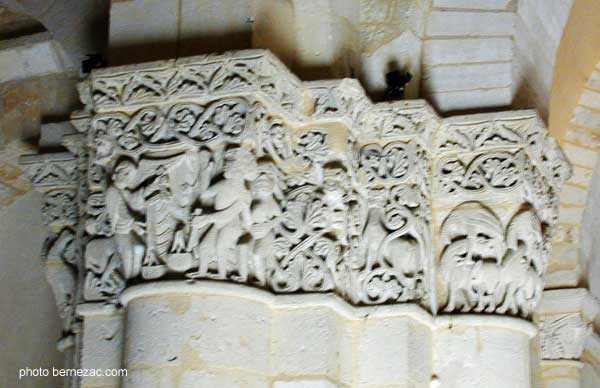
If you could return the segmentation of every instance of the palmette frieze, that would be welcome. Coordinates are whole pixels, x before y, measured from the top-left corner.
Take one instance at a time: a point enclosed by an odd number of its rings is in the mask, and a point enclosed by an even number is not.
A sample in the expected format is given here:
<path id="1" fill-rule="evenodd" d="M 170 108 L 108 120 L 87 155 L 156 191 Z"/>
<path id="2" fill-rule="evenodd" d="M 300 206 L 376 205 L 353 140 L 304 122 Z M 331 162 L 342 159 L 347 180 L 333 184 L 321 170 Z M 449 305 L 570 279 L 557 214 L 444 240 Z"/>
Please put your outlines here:
<path id="1" fill-rule="evenodd" d="M 74 211 L 59 208 L 68 198 L 58 190 L 45 211 L 49 214 L 67 213 L 82 249 L 77 301 L 114 301 L 129 284 L 168 278 L 189 281 L 212 279 L 248 284 L 278 293 L 333 292 L 353 304 L 418 303 L 434 311 L 469 311 L 529 316 L 539 300 L 550 250 L 549 239 L 556 220 L 557 190 L 570 173 L 569 165 L 533 111 L 440 119 L 425 101 L 371 102 L 356 79 L 300 82 L 271 54 L 261 49 L 97 70 L 79 88 L 86 109 L 73 116 L 73 124 L 85 139 L 71 147 L 76 157 Z M 40 169 L 39 177 L 68 176 Z"/>

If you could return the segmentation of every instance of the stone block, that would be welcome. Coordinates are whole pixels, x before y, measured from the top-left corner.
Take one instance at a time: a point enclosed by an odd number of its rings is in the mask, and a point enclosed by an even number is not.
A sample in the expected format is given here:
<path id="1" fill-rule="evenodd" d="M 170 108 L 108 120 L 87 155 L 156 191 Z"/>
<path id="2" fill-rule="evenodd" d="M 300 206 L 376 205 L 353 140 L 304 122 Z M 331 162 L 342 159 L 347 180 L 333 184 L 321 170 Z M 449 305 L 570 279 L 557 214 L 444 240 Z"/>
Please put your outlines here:
<path id="1" fill-rule="evenodd" d="M 357 347 L 357 385 L 388 385 L 398 381 L 410 381 L 411 354 L 410 343 L 410 332 L 408 320 L 400 317 L 392 317 L 388 318 L 376 319 L 367 318 L 358 340 Z"/>
<path id="2" fill-rule="evenodd" d="M 422 81 L 425 92 L 435 92 L 460 91 L 478 89 L 486 89 L 507 87 L 511 85 L 512 81 L 511 63 L 495 63 L 493 64 L 470 64 L 428 67 L 424 69 Z"/>
<path id="3" fill-rule="evenodd" d="M 550 53 L 556 53 L 562 36 L 564 27 L 568 19 L 573 0 L 528 0 L 519 2 L 517 9 L 517 14 L 530 28 L 535 35 L 547 37 L 547 42 L 545 42 L 551 49 Z"/>
<path id="4" fill-rule="evenodd" d="M 123 316 L 119 313 L 112 315 L 90 315 L 84 317 L 84 323 L 83 338 L 80 367 L 84 369 L 120 369 L 122 361 L 121 356 L 124 337 Z M 94 387 L 115 388 L 120 387 L 120 383 L 121 377 L 115 376 L 106 376 L 102 377 L 81 377 L 81 383 L 83 387 Z"/>
<path id="5" fill-rule="evenodd" d="M 591 73 L 589 80 L 588 78 L 587 87 L 588 87 L 595 90 L 596 91 L 600 91 L 600 68 L 595 68 L 597 69 Z"/>
<path id="6" fill-rule="evenodd" d="M 591 110 L 581 106 L 577 106 L 574 110 L 574 115 L 570 122 L 574 123 L 574 124 L 590 128 L 600 128 L 600 112 Z"/>
<path id="7" fill-rule="evenodd" d="M 574 186 L 567 184 L 565 184 L 559 194 L 560 200 L 561 205 L 585 205 L 588 191 L 586 189 Z"/>
<path id="8" fill-rule="evenodd" d="M 580 284 L 580 272 L 576 267 L 571 269 L 557 270 L 555 272 L 547 273 L 545 275 L 545 287 L 553 289 L 556 288 L 570 287 L 574 287 Z"/>
<path id="9" fill-rule="evenodd" d="M 267 371 L 269 362 L 269 309 L 262 304 L 243 299 L 217 296 L 196 296 L 172 295 L 135 300 L 128 306 L 128 339 L 126 355 L 127 365 L 180 365 L 197 360 L 204 367 L 236 368 L 258 373 Z M 177 331 L 168 330 L 176 324 L 181 329 Z M 144 324 L 152 320 L 152 325 Z"/>
<path id="10" fill-rule="evenodd" d="M 439 328 L 435 335 L 435 343 L 434 370 L 442 387 L 486 387 L 490 388 L 521 387 L 531 387 L 531 380 L 530 337 L 524 333 L 507 328 L 495 327 L 490 318 L 489 326 L 474 326 L 450 321 L 448 328 Z"/>
<path id="11" fill-rule="evenodd" d="M 580 224 L 582 222 L 582 218 L 584 210 L 584 206 L 561 206 L 559 214 L 559 222 L 568 223 Z"/>
<path id="12" fill-rule="evenodd" d="M 28 77 L 64 71 L 66 68 L 63 64 L 60 55 L 60 51 L 54 42 L 48 40 L 46 41 L 22 48 L 19 50 L 22 57 L 22 66 Z"/>
<path id="13" fill-rule="evenodd" d="M 580 98 L 579 104 L 592 109 L 600 110 L 600 92 L 592 91 L 594 90 L 584 89 L 584 90 Z"/>
<path id="14" fill-rule="evenodd" d="M 582 387 L 581 382 L 581 372 L 582 366 L 570 360 L 563 360 L 549 361 L 543 360 L 541 366 L 542 375 L 541 376 L 544 388 L 578 388 Z"/>
<path id="15" fill-rule="evenodd" d="M 255 20 L 253 24 L 252 43 L 252 47 L 259 48 L 267 48 L 289 67 L 293 65 L 295 54 L 294 49 L 296 36 L 295 29 L 289 28 L 290 22 L 294 20 L 294 9 L 292 1 L 277 1 L 264 0 L 258 2 L 255 12 Z"/>
<path id="16" fill-rule="evenodd" d="M 179 56 L 186 56 L 231 50 L 251 48 L 252 39 L 252 21 L 254 17 L 253 2 L 245 0 L 225 0 L 213 1 L 181 0 L 181 7 Z"/>
<path id="17" fill-rule="evenodd" d="M 435 107 L 438 111 L 443 112 L 454 111 L 477 108 L 498 107 L 506 106 L 510 105 L 512 98 L 511 88 L 497 88 L 493 89 L 450 92 L 438 93 L 430 93 L 428 96 L 429 100 Z"/>
<path id="18" fill-rule="evenodd" d="M 560 223 L 554 227 L 554 232 L 553 243 L 578 244 L 579 242 L 579 237 L 580 229 L 579 225 L 565 224 Z"/>
<path id="19" fill-rule="evenodd" d="M 511 61 L 513 57 L 513 44 L 512 39 L 505 37 L 495 37 L 491 38 L 453 39 L 428 40 L 424 43 L 423 52 L 423 63 L 430 66 L 437 65 L 484 62 L 488 62 Z"/>
<path id="20" fill-rule="evenodd" d="M 271 383 L 264 377 L 250 373 L 231 370 L 222 370 L 212 372 L 188 370 L 181 374 L 180 381 L 172 388 L 261 388 L 271 388 Z"/>
<path id="21" fill-rule="evenodd" d="M 573 164 L 593 169 L 595 168 L 598 156 L 597 152 L 589 148 L 580 147 L 576 145 L 564 142 L 566 143 L 561 144 L 563 150 L 568 160 Z"/>
<path id="22" fill-rule="evenodd" d="M 579 258 L 578 247 L 574 245 L 566 244 L 561 244 L 552 247 L 552 257 L 550 261 L 547 269 L 547 273 L 550 274 L 566 270 L 572 270 L 576 269 L 579 263 Z"/>
<path id="23" fill-rule="evenodd" d="M 426 28 L 426 35 L 431 36 L 491 36 L 504 35 L 509 36 L 513 34 L 515 15 L 511 12 L 470 12 L 448 11 L 441 11 L 435 10 L 430 13 Z"/>
<path id="24" fill-rule="evenodd" d="M 277 310 L 274 316 L 271 331 L 272 374 L 289 375 L 309 375 L 334 376 L 338 374 L 339 360 L 338 362 L 340 337 L 342 335 L 340 318 L 327 309 L 307 309 Z"/>
<path id="25" fill-rule="evenodd" d="M 147 368 L 141 369 L 131 368 L 127 368 L 128 371 L 127 376 L 122 379 L 122 388 L 178 388 L 178 384 L 175 380 L 177 373 L 176 368 L 172 367 L 167 368 Z M 81 388 L 102 388 L 104 387 L 90 386 L 84 386 Z"/>
<path id="26" fill-rule="evenodd" d="M 510 2 L 510 0 L 488 0 L 484 1 L 478 0 L 433 0 L 433 7 L 446 8 L 459 8 L 470 9 L 493 10 L 501 10 L 505 9 Z"/>
<path id="27" fill-rule="evenodd" d="M 116 65 L 149 61 L 153 60 L 173 58 L 177 56 L 177 52 L 179 5 L 179 0 L 147 0 L 143 1 L 126 1 L 112 2 L 110 12 L 109 42 L 110 52 L 109 61 L 111 65 Z"/>
<path id="28" fill-rule="evenodd" d="M 565 140 L 566 140 L 575 144 L 584 146 L 589 149 L 600 150 L 600 127 L 598 130 L 589 128 L 579 127 L 574 126 L 568 129 L 565 135 Z"/>
<path id="29" fill-rule="evenodd" d="M 340 388 L 339 386 L 327 380 L 292 380 L 290 381 L 277 381 L 273 383 L 273 388 Z"/>
<path id="30" fill-rule="evenodd" d="M 6 49 L 1 51 L 0 60 L 0 68 L 3 70 L 0 74 L 0 81 L 1 83 L 9 81 L 14 79 L 18 79 L 25 78 L 27 74 L 22 66 L 22 57 L 19 52 L 15 49 Z"/>
<path id="31" fill-rule="evenodd" d="M 578 185 L 589 186 L 593 175 L 594 169 L 577 166 L 573 166 L 573 174 L 569 182 Z"/>

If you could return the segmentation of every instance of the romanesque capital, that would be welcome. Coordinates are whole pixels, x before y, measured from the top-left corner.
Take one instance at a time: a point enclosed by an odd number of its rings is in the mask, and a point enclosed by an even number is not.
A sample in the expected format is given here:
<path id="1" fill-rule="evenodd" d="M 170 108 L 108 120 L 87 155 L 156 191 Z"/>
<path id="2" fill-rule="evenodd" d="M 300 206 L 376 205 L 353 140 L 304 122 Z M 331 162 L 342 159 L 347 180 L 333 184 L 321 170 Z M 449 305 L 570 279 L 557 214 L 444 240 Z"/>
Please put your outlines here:
<path id="1" fill-rule="evenodd" d="M 73 115 L 73 124 L 85 138 L 73 148 L 77 156 L 57 171 L 48 164 L 41 165 L 38 177 L 65 177 L 77 182 L 76 241 L 81 248 L 78 302 L 117 301 L 121 292 L 131 284 L 164 279 L 186 281 L 218 280 L 248 284 L 278 293 L 333 292 L 354 305 L 414 302 L 433 312 L 478 312 L 530 316 L 541 296 L 553 227 L 557 221 L 558 191 L 572 170 L 535 111 L 523 111 L 441 118 L 422 100 L 372 103 L 356 80 L 301 82 L 268 51 L 252 50 L 96 70 L 78 88 L 86 109 Z M 53 204 L 71 203 L 64 190 L 48 196 Z"/>

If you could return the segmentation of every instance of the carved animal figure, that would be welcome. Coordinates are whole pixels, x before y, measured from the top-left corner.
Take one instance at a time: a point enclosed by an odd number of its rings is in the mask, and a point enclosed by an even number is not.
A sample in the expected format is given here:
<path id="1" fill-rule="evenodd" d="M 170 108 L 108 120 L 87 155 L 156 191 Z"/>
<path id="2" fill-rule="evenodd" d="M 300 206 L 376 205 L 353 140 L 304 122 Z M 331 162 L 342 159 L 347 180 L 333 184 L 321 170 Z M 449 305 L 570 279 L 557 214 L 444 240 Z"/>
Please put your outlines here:
<path id="1" fill-rule="evenodd" d="M 387 200 L 383 192 L 372 190 L 369 194 L 369 211 L 366 225 L 362 236 L 363 254 L 366 258 L 366 266 L 365 271 L 370 272 L 375 266 L 381 266 L 382 264 L 378 256 L 381 245 L 389 232 L 383 225 L 384 211 L 383 209 Z"/>
<path id="2" fill-rule="evenodd" d="M 480 312 L 484 311 L 490 313 L 495 311 L 502 294 L 500 287 L 501 275 L 500 267 L 496 262 L 488 260 L 478 260 L 472 268 L 470 279 L 470 294 L 471 302 L 476 305 L 473 311 Z"/>
<path id="3" fill-rule="evenodd" d="M 447 302 L 444 311 L 451 312 L 459 309 L 464 312 L 470 311 L 472 307 L 471 299 L 470 295 L 471 291 L 471 276 L 473 268 L 475 264 L 468 256 L 469 252 L 469 242 L 463 239 L 455 242 L 447 246 L 444 251 L 441 258 L 441 269 L 447 288 Z"/>
<path id="4" fill-rule="evenodd" d="M 410 236 L 403 236 L 392 238 L 389 242 L 385 243 L 381 252 L 383 258 L 386 262 L 390 263 L 392 267 L 399 276 L 403 286 L 410 290 L 415 290 L 422 270 L 421 265 L 418 243 L 410 238 Z"/>
<path id="5" fill-rule="evenodd" d="M 122 268 L 121 263 L 115 242 L 112 238 L 96 238 L 89 241 L 85 249 L 85 267 L 88 272 L 85 279 L 84 296 L 86 300 L 98 300 L 107 296 L 116 295 L 125 287 L 125 281 L 119 272 L 119 268 Z"/>
<path id="6" fill-rule="evenodd" d="M 540 276 L 545 270 L 548 253 L 544 245 L 544 241 L 541 222 L 534 212 L 530 210 L 526 210 L 516 214 L 510 222 L 507 231 L 507 246 L 511 249 L 516 250 L 519 244 L 524 244 L 524 254 Z"/>
<path id="7" fill-rule="evenodd" d="M 451 312 L 458 308 L 465 312 L 470 311 L 472 307 L 473 289 L 472 279 L 474 262 L 495 260 L 496 264 L 500 264 L 505 251 L 504 232 L 501 223 L 493 213 L 479 204 L 472 202 L 468 202 L 459 206 L 452 211 L 443 223 L 441 233 L 441 242 L 445 247 L 441 259 L 441 269 L 447 288 L 448 301 L 444 311 Z M 482 263 L 475 274 L 475 279 L 478 283 L 477 287 L 482 288 L 478 292 L 484 296 L 483 300 L 478 300 L 478 306 L 482 311 L 490 306 L 491 300 L 488 294 L 492 285 L 487 282 L 489 277 L 490 282 L 497 277 L 495 272 Z M 484 276 L 486 272 L 490 273 Z"/>
<path id="8" fill-rule="evenodd" d="M 503 265 L 501 277 L 506 289 L 504 301 L 498 309 L 498 313 L 505 313 L 516 314 L 519 312 L 524 316 L 528 316 L 539 299 L 543 290 L 543 282 L 531 265 L 525 253 L 525 248 L 523 244 L 519 244 L 517 249 L 509 251 Z"/>

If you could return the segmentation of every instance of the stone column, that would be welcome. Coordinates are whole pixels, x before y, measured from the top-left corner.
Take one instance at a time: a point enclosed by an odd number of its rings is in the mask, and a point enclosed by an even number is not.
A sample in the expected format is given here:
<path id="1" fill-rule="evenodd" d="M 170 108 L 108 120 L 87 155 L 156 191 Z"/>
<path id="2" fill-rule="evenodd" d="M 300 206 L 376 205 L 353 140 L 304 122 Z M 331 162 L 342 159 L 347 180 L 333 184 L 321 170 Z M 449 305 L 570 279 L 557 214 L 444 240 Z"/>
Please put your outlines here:
<path id="1" fill-rule="evenodd" d="M 473 315 L 439 317 L 434 343 L 433 371 L 438 381 L 437 387 L 450 388 L 475 387 L 500 388 L 530 388 L 537 387 L 536 383 L 535 366 L 538 361 L 532 345 L 537 332 L 535 325 L 522 319 L 507 317 L 492 317 Z"/>

